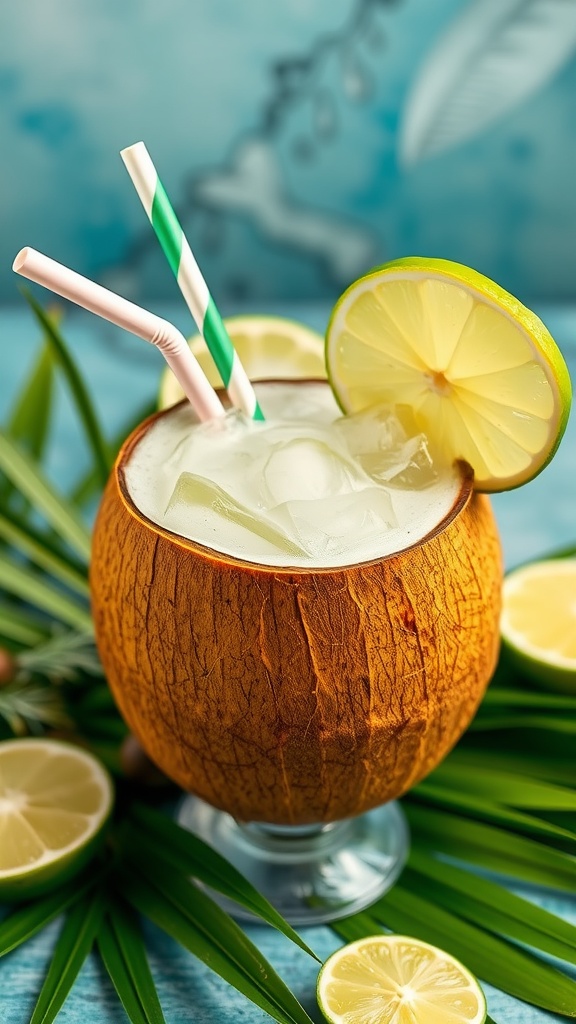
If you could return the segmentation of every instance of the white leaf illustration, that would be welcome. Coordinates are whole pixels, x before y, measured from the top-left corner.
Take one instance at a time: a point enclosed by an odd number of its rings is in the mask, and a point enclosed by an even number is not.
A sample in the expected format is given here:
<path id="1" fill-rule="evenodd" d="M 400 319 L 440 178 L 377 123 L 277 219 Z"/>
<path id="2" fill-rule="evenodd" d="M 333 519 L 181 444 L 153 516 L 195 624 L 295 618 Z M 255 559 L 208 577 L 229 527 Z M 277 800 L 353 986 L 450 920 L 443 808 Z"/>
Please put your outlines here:
<path id="1" fill-rule="evenodd" d="M 277 158 L 268 143 L 258 139 L 249 139 L 240 145 L 229 168 L 208 174 L 196 183 L 196 195 L 213 209 L 243 212 L 253 219 L 265 236 L 270 239 L 317 256 L 325 260 L 334 275 L 346 282 L 370 264 L 374 257 L 372 237 L 364 228 L 351 224 L 344 219 L 297 203 L 286 194 Z"/>
<path id="2" fill-rule="evenodd" d="M 473 0 L 441 37 L 416 76 L 406 102 L 400 139 L 400 158 L 406 166 L 448 149 L 475 135 L 544 85 L 574 52 L 576 45 L 576 0 Z"/>

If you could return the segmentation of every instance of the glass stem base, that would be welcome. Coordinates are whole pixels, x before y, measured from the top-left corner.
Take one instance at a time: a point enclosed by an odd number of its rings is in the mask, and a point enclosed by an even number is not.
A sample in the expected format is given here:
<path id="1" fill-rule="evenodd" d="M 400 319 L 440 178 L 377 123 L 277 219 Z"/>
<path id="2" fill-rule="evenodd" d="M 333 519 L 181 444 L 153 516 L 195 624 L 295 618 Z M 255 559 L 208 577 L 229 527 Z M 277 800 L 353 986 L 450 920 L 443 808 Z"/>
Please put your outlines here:
<path id="1" fill-rule="evenodd" d="M 276 908 L 293 925 L 308 925 L 326 923 L 361 911 L 385 893 L 397 879 L 407 858 L 409 847 L 409 833 L 404 815 L 397 803 L 386 804 L 358 817 L 330 824 L 299 827 L 238 823 L 229 815 L 212 807 L 196 797 L 187 796 L 181 803 L 177 817 L 179 824 L 195 833 L 230 861 Z M 253 914 L 212 890 L 210 895 L 236 919 L 255 921 Z"/>

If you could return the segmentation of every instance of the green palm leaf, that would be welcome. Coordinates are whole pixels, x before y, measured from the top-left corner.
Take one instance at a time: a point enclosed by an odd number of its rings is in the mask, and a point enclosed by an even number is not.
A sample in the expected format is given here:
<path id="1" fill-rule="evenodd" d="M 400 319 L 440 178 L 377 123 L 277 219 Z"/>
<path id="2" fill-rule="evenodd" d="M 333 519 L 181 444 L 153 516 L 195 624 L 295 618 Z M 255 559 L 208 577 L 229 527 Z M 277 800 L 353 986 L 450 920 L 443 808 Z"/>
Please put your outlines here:
<path id="1" fill-rule="evenodd" d="M 486 769 L 508 773 L 525 778 L 526 776 L 540 780 L 544 779 L 555 783 L 564 788 L 572 788 L 574 779 L 574 758 L 552 757 L 537 755 L 532 751 L 502 751 L 490 749 L 488 758 L 485 748 L 475 749 L 461 745 L 449 755 L 443 766 L 450 766 L 450 770 L 455 769 L 457 775 L 469 775 Z"/>
<path id="2" fill-rule="evenodd" d="M 28 557 L 34 564 L 50 573 L 67 587 L 86 598 L 90 595 L 86 574 L 79 571 L 71 566 L 69 562 L 61 555 L 54 552 L 39 536 L 36 532 L 14 521 L 9 517 L 0 513 L 0 536 L 16 549 Z"/>
<path id="3" fill-rule="evenodd" d="M 540 708 L 548 710 L 568 710 L 576 713 L 576 697 L 551 693 L 542 693 L 530 691 L 523 688 L 509 689 L 491 686 L 487 691 L 482 702 L 482 710 L 493 707 L 501 707 Z"/>
<path id="4" fill-rule="evenodd" d="M 27 288 L 22 291 L 34 314 L 45 334 L 47 341 L 51 346 L 53 357 L 62 369 L 66 379 L 89 445 L 102 485 L 106 483 L 111 463 L 108 447 L 101 430 L 95 410 L 87 388 L 77 367 L 57 327 Z"/>
<path id="5" fill-rule="evenodd" d="M 576 734 L 576 718 L 572 719 L 565 717 L 555 717 L 548 715 L 525 715 L 519 714 L 497 715 L 477 715 L 469 728 L 472 733 L 496 730 L 507 730 L 530 729 L 562 733 L 570 735 Z"/>
<path id="6" fill-rule="evenodd" d="M 39 460 L 43 453 L 48 432 L 52 404 L 53 388 L 53 361 L 49 346 L 45 344 L 42 348 L 32 371 L 15 403 L 9 418 L 6 430 L 10 437 L 21 444 L 35 460 Z M 7 478 L 0 482 L 0 507 L 7 507 L 18 492 L 14 486 Z M 18 509 L 21 515 L 26 505 L 24 497 L 19 494 Z"/>
<path id="7" fill-rule="evenodd" d="M 82 879 L 75 878 L 73 882 L 59 888 L 50 894 L 15 909 L 0 922 L 0 957 L 27 941 L 86 894 L 94 884 L 94 880 L 86 878 Z"/>
<path id="8" fill-rule="evenodd" d="M 15 403 L 8 419 L 7 432 L 13 440 L 20 441 L 32 457 L 39 461 L 44 451 L 51 416 L 53 392 L 53 360 L 50 346 L 45 343 L 42 347 L 37 360 Z"/>
<path id="9" fill-rule="evenodd" d="M 535 904 L 511 892 L 498 883 L 432 857 L 416 849 L 412 851 L 409 860 L 410 878 L 415 872 L 429 880 L 428 897 L 433 896 L 440 884 L 442 897 L 439 901 L 446 906 L 444 897 L 448 889 L 450 902 L 446 909 L 454 909 L 460 896 L 465 897 L 465 906 L 470 908 L 463 915 L 494 932 L 514 938 L 538 950 L 571 962 L 576 963 L 576 926 L 564 920 Z M 495 911 L 498 915 L 499 924 L 496 928 L 487 923 L 488 918 L 483 916 L 485 911 Z M 519 925 L 524 929 L 522 938 L 511 930 Z"/>
<path id="10" fill-rule="evenodd" d="M 197 887 L 178 876 L 163 874 L 161 862 L 149 860 L 145 877 L 136 870 L 122 876 L 122 891 L 129 902 L 238 990 L 281 1024 L 311 1024 L 309 1016 L 271 966 L 235 922 Z"/>
<path id="11" fill-rule="evenodd" d="M 315 954 L 275 909 L 224 857 L 193 834 L 151 808 L 139 804 L 132 807 L 131 814 L 141 827 L 136 829 L 132 849 L 141 853 L 136 857 L 139 863 L 155 853 L 167 862 L 163 870 L 175 869 L 187 876 L 192 876 L 245 908 L 280 931 L 316 959 Z"/>
<path id="12" fill-rule="evenodd" d="M 99 888 L 89 897 L 81 899 L 68 912 L 62 928 L 43 984 L 29 1024 L 51 1024 L 64 1003 L 86 958 L 91 950 L 98 932 L 104 911 L 105 895 L 103 889 Z"/>
<path id="13" fill-rule="evenodd" d="M 109 909 L 108 915 L 102 922 L 97 938 L 98 948 L 106 969 L 132 1024 L 165 1024 L 165 1020 L 151 973 L 139 924 L 134 914 L 123 902 L 120 897 L 116 896 Z"/>
<path id="14" fill-rule="evenodd" d="M 576 810 L 576 791 L 567 787 L 529 779 L 521 775 L 503 771 L 488 764 L 477 765 L 472 772 L 463 772 L 459 766 L 448 760 L 438 767 L 429 779 L 436 786 L 440 785 L 449 789 L 480 796 L 485 799 L 490 799 L 497 793 L 498 803 L 517 808 L 569 811 Z"/>
<path id="15" fill-rule="evenodd" d="M 460 791 L 427 781 L 416 786 L 412 792 L 419 799 L 444 807 L 460 811 L 470 817 L 483 819 L 507 826 L 511 829 L 554 838 L 576 841 L 576 833 L 534 816 L 522 813 L 475 794 L 471 791 Z"/>
<path id="16" fill-rule="evenodd" d="M 9 559 L 0 552 L 0 588 L 4 588 L 7 592 L 32 604 L 38 609 L 67 624 L 85 632 L 92 631 L 92 621 L 87 607 L 73 600 L 47 581 Z"/>
<path id="17" fill-rule="evenodd" d="M 5 641 L 12 641 L 26 647 L 32 647 L 46 639 L 48 634 L 46 624 L 41 621 L 39 617 L 20 607 L 13 607 L 2 602 L 0 606 L 0 637 Z"/>
<path id="18" fill-rule="evenodd" d="M 469 861 L 477 865 L 518 880 L 572 892 L 576 885 L 576 857 L 536 841 L 481 822 L 419 805 L 408 800 L 403 805 L 414 834 L 417 838 L 419 848 L 434 850 L 460 860 Z"/>
<path id="19" fill-rule="evenodd" d="M 99 471 L 93 466 L 82 477 L 75 486 L 70 496 L 70 501 L 78 507 L 83 507 L 101 492 L 101 480 Z M 125 440 L 136 427 L 156 411 L 156 403 L 147 402 L 140 409 L 125 425 L 118 433 L 109 446 L 110 456 L 111 461 L 115 458 Z"/>
<path id="20" fill-rule="evenodd" d="M 29 456 L 18 449 L 5 432 L 0 432 L 0 468 L 12 482 L 30 501 L 36 511 L 43 515 L 64 541 L 70 545 L 84 561 L 89 561 L 91 547 L 90 532 L 74 507 L 58 494 Z"/>
<path id="21" fill-rule="evenodd" d="M 470 894 L 457 891 L 449 884 L 445 884 L 408 869 L 403 877 L 402 886 L 404 890 L 426 899 L 435 906 L 443 907 L 458 917 L 482 928 L 494 935 L 509 939 L 532 948 L 535 952 L 547 954 L 576 965 L 576 949 L 554 938 L 540 933 L 525 921 L 512 916 L 493 906 L 487 905 Z M 475 879 L 469 876 L 469 882 L 473 892 L 475 889 Z M 530 904 L 527 905 L 527 917 L 530 912 Z"/>

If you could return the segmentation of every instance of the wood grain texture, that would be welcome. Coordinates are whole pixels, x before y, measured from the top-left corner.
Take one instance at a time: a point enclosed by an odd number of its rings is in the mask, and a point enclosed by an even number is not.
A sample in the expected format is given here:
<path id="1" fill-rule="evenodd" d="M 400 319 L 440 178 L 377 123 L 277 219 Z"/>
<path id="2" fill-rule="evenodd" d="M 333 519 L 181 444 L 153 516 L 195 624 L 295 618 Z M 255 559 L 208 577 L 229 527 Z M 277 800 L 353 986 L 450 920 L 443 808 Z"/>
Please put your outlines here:
<path id="1" fill-rule="evenodd" d="M 502 567 L 499 541 L 488 498 L 471 493 L 471 480 L 465 479 L 459 503 L 437 533 L 405 552 L 358 566 L 318 571 L 259 567 L 217 554 L 153 525 L 133 507 L 123 482 L 122 467 L 145 424 L 126 443 L 107 487 L 95 526 L 91 576 L 94 621 L 101 659 L 121 713 L 155 762 L 181 786 L 240 819 L 283 824 L 325 822 L 361 813 L 406 791 L 446 755 L 473 717 L 493 670 L 497 655 Z"/>

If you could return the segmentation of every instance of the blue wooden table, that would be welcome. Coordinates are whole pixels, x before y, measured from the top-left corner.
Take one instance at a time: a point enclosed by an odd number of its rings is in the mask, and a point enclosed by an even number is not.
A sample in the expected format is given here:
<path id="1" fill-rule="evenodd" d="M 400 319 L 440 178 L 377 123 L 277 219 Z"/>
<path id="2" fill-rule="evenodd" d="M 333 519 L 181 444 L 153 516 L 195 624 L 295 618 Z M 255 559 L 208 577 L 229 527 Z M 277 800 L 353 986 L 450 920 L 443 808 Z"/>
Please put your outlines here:
<path id="1" fill-rule="evenodd" d="M 70 314 L 62 328 L 94 393 L 98 411 L 111 437 L 155 391 L 163 363 L 155 349 L 86 314 Z M 572 417 L 563 442 L 552 464 L 532 484 L 494 499 L 508 566 L 541 555 L 562 544 L 576 543 L 576 416 Z M 270 1019 L 151 925 L 147 930 L 152 967 L 168 1024 L 213 1024 L 236 1021 L 254 1024 Z M 59 925 L 57 921 L 33 940 L 0 961 L 0 1024 L 27 1024 L 43 975 L 50 958 Z M 38 332 L 28 311 L 22 308 L 0 311 L 0 421 L 29 368 L 38 344 Z M 65 1024 L 114 1024 L 126 1018 L 96 957 L 86 963 L 76 986 L 58 1018 Z M 314 1019 L 320 1020 L 314 997 L 317 968 L 312 960 L 267 927 L 249 926 L 249 934 L 299 998 Z M 72 483 L 86 463 L 86 452 L 65 392 L 61 392 L 48 464 L 49 475 L 63 487 Z M 564 351 L 576 382 L 576 308 L 535 306 Z M 560 1018 L 535 1010 L 486 986 L 490 1014 L 501 1024 L 543 1024 Z M 576 901 L 533 890 L 517 890 L 576 924 Z M 304 938 L 323 959 L 342 943 L 328 927 L 307 928 Z M 322 331 L 326 321 L 326 308 L 293 308 L 269 310 L 299 319 Z M 185 308 L 155 310 L 171 319 L 185 332 L 191 331 Z"/>

